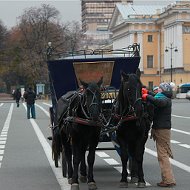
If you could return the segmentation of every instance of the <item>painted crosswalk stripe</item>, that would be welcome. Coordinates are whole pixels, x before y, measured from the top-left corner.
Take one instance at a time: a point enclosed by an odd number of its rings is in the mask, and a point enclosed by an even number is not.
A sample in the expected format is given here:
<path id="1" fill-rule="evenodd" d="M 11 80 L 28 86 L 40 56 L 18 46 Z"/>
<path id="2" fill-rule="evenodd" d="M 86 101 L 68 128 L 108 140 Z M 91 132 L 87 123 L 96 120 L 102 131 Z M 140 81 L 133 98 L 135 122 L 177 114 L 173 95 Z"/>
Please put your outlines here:
<path id="1" fill-rule="evenodd" d="M 186 148 L 188 148 L 189 150 L 190 146 L 190 145 L 186 144 L 179 144 L 179 146 Z"/>
<path id="2" fill-rule="evenodd" d="M 8 130 L 9 128 L 12 115 L 14 104 L 12 103 L 9 110 L 7 117 L 5 121 L 4 126 L 1 133 L 0 138 L 0 162 L 1 160 L 0 165 L 0 169 L 2 165 L 2 163 L 4 152 L 5 146 L 7 138 Z"/>
<path id="3" fill-rule="evenodd" d="M 121 164 L 112 158 L 106 158 L 108 159 L 103 159 L 110 165 L 119 165 Z"/>
<path id="4" fill-rule="evenodd" d="M 96 154 L 97 155 L 102 158 L 105 157 L 103 158 L 111 157 L 109 155 L 104 152 L 97 151 Z"/>
<path id="5" fill-rule="evenodd" d="M 170 142 L 174 144 L 179 144 L 180 142 L 179 141 L 171 140 Z"/>
<path id="6" fill-rule="evenodd" d="M 0 137 L 7 137 L 7 134 L 1 134 Z"/>
<path id="7" fill-rule="evenodd" d="M 4 149 L 5 147 L 5 145 L 0 145 L 0 149 Z"/>
<path id="8" fill-rule="evenodd" d="M 7 137 L 0 137 L 0 141 L 6 141 L 7 139 Z"/>
<path id="9" fill-rule="evenodd" d="M 6 135 L 7 134 L 7 130 L 6 132 L 1 132 L 2 135 Z"/>

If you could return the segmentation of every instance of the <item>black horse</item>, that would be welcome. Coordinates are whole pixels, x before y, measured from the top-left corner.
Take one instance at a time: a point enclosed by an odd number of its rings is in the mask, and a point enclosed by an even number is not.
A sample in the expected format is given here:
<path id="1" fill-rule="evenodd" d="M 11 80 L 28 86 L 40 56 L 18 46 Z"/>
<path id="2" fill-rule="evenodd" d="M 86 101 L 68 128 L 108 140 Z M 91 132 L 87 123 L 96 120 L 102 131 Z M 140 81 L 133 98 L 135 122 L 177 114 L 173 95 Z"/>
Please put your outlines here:
<path id="1" fill-rule="evenodd" d="M 116 101 L 115 108 L 115 112 L 112 119 L 117 124 L 116 129 L 117 127 L 116 134 L 116 139 L 120 147 L 120 151 L 121 151 L 120 155 L 122 164 L 122 176 L 120 182 L 120 187 L 128 187 L 128 183 L 127 176 L 128 178 L 127 164 L 129 157 L 132 159 L 131 178 L 131 182 L 138 182 L 138 187 L 145 187 L 146 185 L 144 178 L 143 167 L 143 157 L 145 148 L 145 144 L 147 140 L 150 127 L 151 123 L 151 119 L 149 115 L 145 110 L 145 107 L 147 110 L 147 105 L 144 105 L 142 98 L 142 84 L 140 80 L 140 70 L 137 70 L 136 74 L 127 74 L 123 72 L 121 74 L 121 83 L 118 96 Z"/>
<path id="2" fill-rule="evenodd" d="M 95 159 L 95 151 L 98 144 L 101 128 L 100 122 L 101 108 L 101 96 L 100 87 L 103 81 L 102 77 L 97 83 L 93 82 L 87 83 L 83 81 L 80 81 L 84 88 L 82 92 L 71 93 L 67 99 L 61 98 L 58 102 L 56 118 L 61 142 L 58 139 L 57 148 L 57 152 L 64 151 L 67 163 L 68 171 L 68 175 L 69 183 L 71 183 L 71 190 L 79 190 L 78 171 L 80 164 L 80 172 L 81 176 L 80 178 L 82 182 L 87 181 L 89 190 L 97 189 L 93 174 L 93 167 Z M 88 168 L 88 172 L 85 160 L 85 154 L 88 148 L 89 152 L 87 158 Z M 64 150 L 61 150 L 59 143 L 61 143 Z"/>

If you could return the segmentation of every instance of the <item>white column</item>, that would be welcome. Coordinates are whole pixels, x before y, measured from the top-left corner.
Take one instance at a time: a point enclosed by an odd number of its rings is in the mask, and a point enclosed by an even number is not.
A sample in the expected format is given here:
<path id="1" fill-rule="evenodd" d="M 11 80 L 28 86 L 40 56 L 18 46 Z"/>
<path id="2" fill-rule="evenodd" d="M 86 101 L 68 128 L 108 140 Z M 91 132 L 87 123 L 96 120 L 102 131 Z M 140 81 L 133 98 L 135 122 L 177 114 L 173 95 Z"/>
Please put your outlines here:
<path id="1" fill-rule="evenodd" d="M 174 56 L 174 68 L 179 67 L 183 67 L 183 34 L 182 27 L 182 23 L 180 23 L 176 25 L 175 30 L 175 38 L 174 36 L 175 41 L 174 45 L 177 47 L 178 51 L 179 52 L 175 52 L 173 58 Z"/>
<path id="2" fill-rule="evenodd" d="M 143 33 L 137 33 L 137 43 L 141 44 L 140 45 L 140 53 L 141 59 L 139 65 L 140 71 L 143 71 Z"/>

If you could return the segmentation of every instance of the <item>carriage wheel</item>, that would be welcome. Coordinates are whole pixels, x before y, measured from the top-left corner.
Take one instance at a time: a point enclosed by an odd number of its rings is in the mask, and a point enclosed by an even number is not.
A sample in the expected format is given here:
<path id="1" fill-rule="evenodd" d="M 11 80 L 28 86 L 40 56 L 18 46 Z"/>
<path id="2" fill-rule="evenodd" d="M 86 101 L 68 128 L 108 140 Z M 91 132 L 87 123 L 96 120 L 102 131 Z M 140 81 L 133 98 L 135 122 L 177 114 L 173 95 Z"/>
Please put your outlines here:
<path id="1" fill-rule="evenodd" d="M 67 164 L 65 154 L 64 148 L 62 148 L 62 173 L 63 177 L 67 177 Z"/>

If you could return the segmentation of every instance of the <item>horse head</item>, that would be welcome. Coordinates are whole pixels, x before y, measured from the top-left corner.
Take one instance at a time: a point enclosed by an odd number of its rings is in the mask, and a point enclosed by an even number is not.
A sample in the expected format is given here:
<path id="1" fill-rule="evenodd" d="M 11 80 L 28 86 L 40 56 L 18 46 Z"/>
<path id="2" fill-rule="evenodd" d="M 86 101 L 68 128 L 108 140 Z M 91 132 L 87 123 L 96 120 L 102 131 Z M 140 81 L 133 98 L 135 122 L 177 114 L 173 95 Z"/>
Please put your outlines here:
<path id="1" fill-rule="evenodd" d="M 88 117 L 88 119 L 97 120 L 100 115 L 101 111 L 101 95 L 100 88 L 103 82 L 103 77 L 101 77 L 101 79 L 97 82 L 93 82 L 87 83 L 81 80 L 80 81 L 80 82 L 84 89 L 83 96 L 83 100 L 84 104 L 83 104 L 86 111 L 86 117 Z M 83 112 L 85 112 L 84 109 Z"/>
<path id="2" fill-rule="evenodd" d="M 124 116 L 133 114 L 135 117 L 140 118 L 142 117 L 143 110 L 142 101 L 141 97 L 142 97 L 141 91 L 142 87 L 142 84 L 140 80 L 140 70 L 138 69 L 135 74 L 126 74 L 126 73 L 122 71 L 121 74 L 121 85 L 119 94 L 119 98 L 121 102 L 120 110 L 120 114 L 124 115 Z"/>

